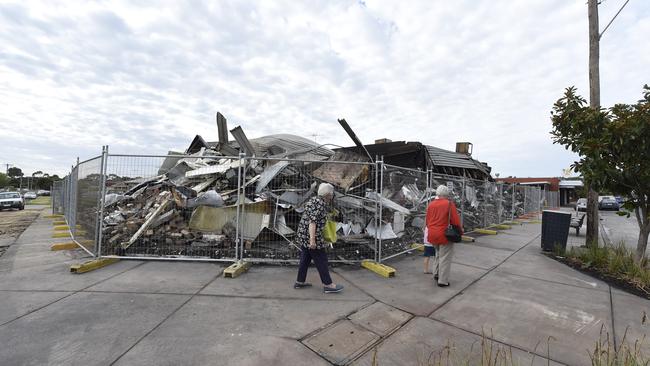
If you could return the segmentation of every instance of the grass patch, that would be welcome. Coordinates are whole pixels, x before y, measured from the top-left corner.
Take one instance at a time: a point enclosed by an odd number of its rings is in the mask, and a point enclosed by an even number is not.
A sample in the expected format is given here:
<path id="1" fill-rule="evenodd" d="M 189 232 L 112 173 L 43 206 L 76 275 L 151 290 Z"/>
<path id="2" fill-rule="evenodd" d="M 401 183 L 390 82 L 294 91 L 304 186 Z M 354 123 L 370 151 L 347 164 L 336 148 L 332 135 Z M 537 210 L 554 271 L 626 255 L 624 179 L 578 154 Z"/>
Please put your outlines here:
<path id="1" fill-rule="evenodd" d="M 51 196 L 40 196 L 35 199 L 29 200 L 25 203 L 28 205 L 51 205 Z"/>
<path id="2" fill-rule="evenodd" d="M 419 357 L 415 365 L 420 366 L 472 366 L 476 365 L 485 366 L 531 366 L 541 359 L 534 355 L 529 362 L 519 361 L 519 357 L 513 356 L 512 348 L 492 340 L 493 335 L 488 336 L 483 332 L 480 340 L 466 348 L 460 348 L 454 345 L 453 340 L 448 339 L 445 346 L 441 349 L 432 352 L 423 359 Z M 643 354 L 642 349 L 645 345 L 645 336 L 631 343 L 627 339 L 627 328 L 620 343 L 615 345 L 605 327 L 601 326 L 599 338 L 592 349 L 584 351 L 588 357 L 591 366 L 650 366 L 650 359 Z M 539 346 L 544 342 L 538 342 L 533 352 L 546 358 L 543 363 L 550 365 L 553 357 L 552 344 L 558 340 L 550 336 L 546 340 L 546 352 L 538 351 Z M 372 366 L 383 366 L 377 348 L 373 349 Z"/>
<path id="3" fill-rule="evenodd" d="M 569 251 L 563 252 L 555 250 L 551 256 L 555 259 L 560 261 L 574 268 L 587 273 L 628 292 L 650 299 L 650 270 L 648 258 L 644 258 L 639 264 L 634 259 L 634 251 L 625 246 L 625 243 L 622 242 L 615 246 L 608 246 L 579 248 L 573 247 Z"/>

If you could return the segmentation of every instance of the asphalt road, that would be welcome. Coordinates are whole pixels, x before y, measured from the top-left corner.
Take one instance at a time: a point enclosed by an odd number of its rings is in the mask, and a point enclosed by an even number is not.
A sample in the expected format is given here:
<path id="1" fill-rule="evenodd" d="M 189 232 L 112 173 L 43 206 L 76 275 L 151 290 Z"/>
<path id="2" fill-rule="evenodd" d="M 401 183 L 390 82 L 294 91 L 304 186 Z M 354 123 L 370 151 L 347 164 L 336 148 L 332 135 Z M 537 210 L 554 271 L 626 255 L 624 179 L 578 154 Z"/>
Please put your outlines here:
<path id="1" fill-rule="evenodd" d="M 603 227 L 605 234 L 609 239 L 612 244 L 616 245 L 621 242 L 624 242 L 629 248 L 636 249 L 637 242 L 638 238 L 639 228 L 636 218 L 633 214 L 628 218 L 624 216 L 618 216 L 615 211 L 599 211 L 600 222 Z"/>

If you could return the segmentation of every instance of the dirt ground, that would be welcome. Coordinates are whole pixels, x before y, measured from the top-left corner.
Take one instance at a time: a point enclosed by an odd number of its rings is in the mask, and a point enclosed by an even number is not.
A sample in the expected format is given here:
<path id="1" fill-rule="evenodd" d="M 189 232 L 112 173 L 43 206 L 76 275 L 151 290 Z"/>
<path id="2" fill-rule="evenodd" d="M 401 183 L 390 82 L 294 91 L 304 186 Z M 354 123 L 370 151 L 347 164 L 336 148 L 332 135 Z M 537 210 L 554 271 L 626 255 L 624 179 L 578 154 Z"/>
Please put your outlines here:
<path id="1" fill-rule="evenodd" d="M 0 211 L 0 256 L 5 252 L 11 242 L 16 238 L 34 221 L 41 211 L 37 209 L 27 209 L 23 210 L 4 210 Z"/>

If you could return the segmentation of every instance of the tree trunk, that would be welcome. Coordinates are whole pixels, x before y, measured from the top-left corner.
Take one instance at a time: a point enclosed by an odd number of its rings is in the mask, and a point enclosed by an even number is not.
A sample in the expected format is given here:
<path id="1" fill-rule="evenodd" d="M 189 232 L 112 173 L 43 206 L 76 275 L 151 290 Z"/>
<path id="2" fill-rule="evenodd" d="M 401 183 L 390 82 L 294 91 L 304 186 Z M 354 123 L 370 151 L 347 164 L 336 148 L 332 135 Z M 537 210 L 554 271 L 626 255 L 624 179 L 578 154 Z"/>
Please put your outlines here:
<path id="1" fill-rule="evenodd" d="M 593 246 L 598 247 L 598 242 L 599 234 L 598 227 L 599 223 L 598 208 L 598 193 L 589 187 L 587 201 L 587 217 L 586 244 L 589 248 Z"/>
<path id="2" fill-rule="evenodd" d="M 639 233 L 637 245 L 635 258 L 638 263 L 644 258 L 647 246 L 649 234 L 650 234 L 650 219 L 648 216 L 650 208 L 646 206 L 642 206 L 635 209 L 636 218 L 640 228 Z"/>

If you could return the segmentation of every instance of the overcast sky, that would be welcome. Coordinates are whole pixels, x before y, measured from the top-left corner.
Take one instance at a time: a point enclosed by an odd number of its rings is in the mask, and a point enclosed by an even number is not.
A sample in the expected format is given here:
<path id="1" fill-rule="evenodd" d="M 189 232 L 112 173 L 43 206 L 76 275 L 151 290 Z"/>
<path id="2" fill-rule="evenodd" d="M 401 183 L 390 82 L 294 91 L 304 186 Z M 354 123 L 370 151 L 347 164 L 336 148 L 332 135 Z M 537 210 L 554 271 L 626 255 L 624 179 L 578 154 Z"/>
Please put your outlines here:
<path id="1" fill-rule="evenodd" d="M 567 86 L 574 85 L 588 99 L 588 33 L 586 0 L 348 1 L 222 1 L 198 2 L 122 1 L 82 2 L 0 2 L 0 163 L 18 165 L 27 175 L 36 170 L 64 174 L 79 155 L 82 160 L 99 154 L 104 144 L 114 153 L 164 154 L 169 149 L 184 150 L 196 133 L 209 140 L 217 140 L 215 113 L 220 110 L 228 119 L 230 129 L 240 124 L 250 138 L 277 133 L 291 133 L 338 145 L 353 144 L 336 121 L 344 116 L 363 142 L 370 143 L 378 138 L 417 141 L 452 150 L 458 140 L 474 143 L 474 157 L 489 163 L 500 176 L 558 176 L 576 157 L 550 141 L 550 110 Z M 605 107 L 617 102 L 633 103 L 640 98 L 643 83 L 650 83 L 650 1 L 632 0 L 601 39 L 601 102 Z M 625 0 L 604 0 L 600 8 L 601 30 Z"/>

